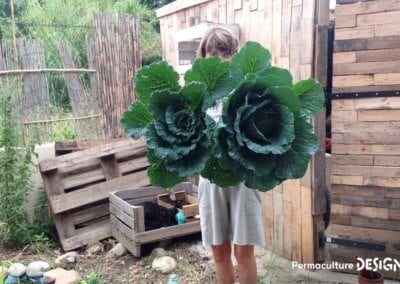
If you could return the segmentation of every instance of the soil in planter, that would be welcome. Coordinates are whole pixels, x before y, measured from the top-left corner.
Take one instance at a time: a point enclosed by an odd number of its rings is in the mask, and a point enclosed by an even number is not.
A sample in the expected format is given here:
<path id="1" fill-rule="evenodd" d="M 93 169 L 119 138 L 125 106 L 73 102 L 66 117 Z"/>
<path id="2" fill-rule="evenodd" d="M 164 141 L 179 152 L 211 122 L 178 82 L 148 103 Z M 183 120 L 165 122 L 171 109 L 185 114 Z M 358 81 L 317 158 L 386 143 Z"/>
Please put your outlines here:
<path id="1" fill-rule="evenodd" d="M 163 227 L 176 225 L 177 223 L 175 219 L 175 215 L 178 211 L 176 208 L 170 209 L 160 206 L 153 202 L 145 202 L 137 205 L 143 206 L 144 210 L 145 226 L 146 231 L 157 229 Z"/>

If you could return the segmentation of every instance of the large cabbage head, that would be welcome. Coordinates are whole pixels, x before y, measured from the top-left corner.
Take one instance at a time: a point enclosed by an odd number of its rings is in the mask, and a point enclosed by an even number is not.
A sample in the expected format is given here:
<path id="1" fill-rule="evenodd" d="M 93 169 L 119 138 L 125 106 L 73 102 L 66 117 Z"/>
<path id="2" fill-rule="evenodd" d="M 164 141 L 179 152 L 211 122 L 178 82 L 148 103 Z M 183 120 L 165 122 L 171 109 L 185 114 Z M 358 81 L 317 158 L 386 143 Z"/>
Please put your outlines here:
<path id="1" fill-rule="evenodd" d="M 300 82 L 295 85 L 292 84 L 292 77 L 287 70 L 269 66 L 268 61 L 269 52 L 257 44 L 251 42 L 249 46 L 245 46 L 237 56 L 239 58 L 233 58 L 231 68 L 231 75 L 239 74 L 241 80 L 225 102 L 222 118 L 223 125 L 216 132 L 215 154 L 208 164 L 204 174 L 214 182 L 222 186 L 234 185 L 240 181 L 244 182 L 246 186 L 263 191 L 271 189 L 284 180 L 300 178 L 305 174 L 310 157 L 318 150 L 318 142 L 308 118 L 318 113 L 323 104 L 323 91 L 320 85 L 312 79 Z M 250 54 L 257 49 L 258 58 L 252 66 L 259 66 L 257 70 L 245 64 L 243 58 L 253 59 L 257 57 Z"/>
<path id="2" fill-rule="evenodd" d="M 158 62 L 142 68 L 137 73 L 135 77 L 135 87 L 138 98 L 123 115 L 121 123 L 128 135 L 136 139 L 145 136 L 147 144 L 147 155 L 150 166 L 148 170 L 149 181 L 154 185 L 169 188 L 189 177 L 200 174 L 204 168 L 208 159 L 211 155 L 211 146 L 216 123 L 204 111 L 218 98 L 229 93 L 228 74 L 229 64 L 215 57 L 198 60 L 194 63 L 192 69 L 188 71 L 185 77 L 186 84 L 181 87 L 178 82 L 179 76 L 166 62 Z"/>

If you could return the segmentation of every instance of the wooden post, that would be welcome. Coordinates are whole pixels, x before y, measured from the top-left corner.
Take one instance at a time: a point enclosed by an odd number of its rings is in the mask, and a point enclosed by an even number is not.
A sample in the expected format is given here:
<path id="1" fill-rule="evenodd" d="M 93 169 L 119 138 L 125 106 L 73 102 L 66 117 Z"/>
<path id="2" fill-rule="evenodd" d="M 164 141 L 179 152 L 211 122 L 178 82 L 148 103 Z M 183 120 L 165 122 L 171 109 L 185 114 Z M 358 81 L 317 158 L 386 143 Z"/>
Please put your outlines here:
<path id="1" fill-rule="evenodd" d="M 314 262 L 325 262 L 325 250 L 319 248 L 319 231 L 324 230 L 325 226 L 323 219 L 323 215 L 326 211 L 326 173 L 325 169 L 326 165 L 325 160 L 326 117 L 326 111 L 324 107 L 317 117 L 313 121 L 314 129 L 319 141 L 319 149 L 312 159 L 312 165 L 311 169 L 312 173 L 312 202 L 314 241 Z M 323 87 L 327 87 L 328 45 L 329 15 L 329 0 L 316 0 L 316 15 L 315 20 L 316 28 L 314 62 L 315 78 L 321 83 Z"/>

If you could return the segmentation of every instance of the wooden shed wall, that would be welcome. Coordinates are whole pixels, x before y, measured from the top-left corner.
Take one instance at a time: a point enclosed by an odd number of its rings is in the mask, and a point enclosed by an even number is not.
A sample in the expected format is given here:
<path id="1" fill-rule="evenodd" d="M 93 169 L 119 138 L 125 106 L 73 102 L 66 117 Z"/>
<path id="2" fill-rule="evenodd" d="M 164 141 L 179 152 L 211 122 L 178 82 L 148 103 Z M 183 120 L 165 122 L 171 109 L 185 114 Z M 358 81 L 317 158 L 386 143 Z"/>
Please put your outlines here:
<path id="1" fill-rule="evenodd" d="M 315 17 L 317 4 L 325 3 L 326 15 L 328 11 L 327 1 L 309 0 L 200 0 L 194 1 L 178 0 L 156 11 L 160 19 L 163 54 L 163 58 L 177 68 L 177 44 L 176 35 L 183 30 L 207 22 L 226 24 L 238 24 L 240 28 L 240 39 L 241 43 L 251 40 L 259 42 L 271 51 L 273 64 L 280 67 L 290 69 L 295 81 L 306 79 L 313 76 L 314 52 Z M 314 262 L 313 216 L 311 182 L 311 175 L 309 171 L 302 180 L 290 180 L 264 195 L 264 220 L 267 248 L 289 259 L 301 262 Z"/>
<path id="2" fill-rule="evenodd" d="M 383 253 L 364 249 L 354 249 L 332 245 L 330 249 L 332 260 L 350 262 L 353 256 L 370 257 L 383 256 L 399 258 L 400 254 L 400 97 L 381 97 L 377 98 L 338 99 L 332 100 L 332 136 L 333 140 L 332 151 L 332 217 L 331 234 L 337 237 L 383 244 L 387 246 Z M 390 90 L 400 90 L 400 1 L 378 0 L 338 5 L 335 12 L 335 18 L 334 75 L 333 79 L 334 91 L 341 92 L 352 92 Z M 389 272 L 383 272 L 387 277 Z"/>
<path id="3" fill-rule="evenodd" d="M 376 0 L 363 2 L 351 1 L 345 1 L 354 3 L 337 5 L 334 15 L 335 21 L 334 65 L 333 92 L 376 91 L 400 89 L 400 1 L 394 0 Z"/>

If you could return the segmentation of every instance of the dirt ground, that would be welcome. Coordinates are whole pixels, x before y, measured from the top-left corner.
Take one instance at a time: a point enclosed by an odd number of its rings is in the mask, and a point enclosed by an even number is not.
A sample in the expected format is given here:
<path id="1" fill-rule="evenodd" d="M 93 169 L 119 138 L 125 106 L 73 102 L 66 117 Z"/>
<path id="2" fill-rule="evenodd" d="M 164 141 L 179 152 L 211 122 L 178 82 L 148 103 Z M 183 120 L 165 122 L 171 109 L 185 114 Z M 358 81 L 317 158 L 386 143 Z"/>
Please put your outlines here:
<path id="1" fill-rule="evenodd" d="M 116 260 L 106 260 L 105 252 L 90 256 L 83 250 L 79 251 L 79 257 L 77 263 L 70 268 L 78 271 L 83 278 L 93 272 L 99 276 L 105 283 L 115 284 L 126 283 L 167 283 L 169 275 L 152 271 L 149 256 L 152 250 L 160 245 L 155 243 L 143 246 L 143 257 L 135 258 L 129 253 Z M 349 284 L 358 283 L 357 275 L 326 271 L 313 271 L 292 269 L 291 262 L 287 260 L 261 248 L 256 248 L 256 259 L 258 268 L 259 284 L 264 283 L 322 283 Z M 190 283 L 216 283 L 213 261 L 209 250 L 202 246 L 200 234 L 193 235 L 174 239 L 170 244 L 164 243 L 165 249 L 177 262 L 177 267 L 173 273 L 178 274 L 181 284 Z M 0 261 L 20 262 L 28 265 L 29 261 L 39 260 L 47 261 L 53 268 L 56 257 L 61 253 L 59 248 L 52 249 L 40 254 L 33 253 L 27 248 L 18 250 L 0 245 Z M 384 284 L 400 284 L 400 282 L 387 279 Z M 109 245 L 109 241 L 104 241 L 105 246 Z"/>
<path id="2" fill-rule="evenodd" d="M 163 274 L 152 270 L 149 258 L 151 251 L 160 244 L 155 243 L 142 246 L 143 256 L 140 258 L 136 258 L 129 253 L 115 260 L 108 260 L 105 256 L 106 251 L 96 255 L 88 255 L 84 249 L 78 251 L 79 255 L 78 259 L 75 265 L 65 268 L 77 270 L 83 279 L 93 272 L 101 279 L 110 284 L 129 283 L 167 283 L 169 274 Z M 215 282 L 215 275 L 213 267 L 209 257 L 204 255 L 193 249 L 191 249 L 192 245 L 200 241 L 200 236 L 197 234 L 194 235 L 175 239 L 172 244 L 167 245 L 165 249 L 177 262 L 177 267 L 173 273 L 178 275 L 182 284 L 187 283 L 211 283 Z M 34 253 L 27 247 L 18 250 L 0 244 L 0 262 L 20 262 L 26 265 L 33 261 L 41 260 L 49 263 L 52 267 L 56 267 L 54 261 L 61 253 L 60 248 L 50 249 L 43 253 Z M 107 247 L 108 242 L 104 240 L 103 244 Z"/>

